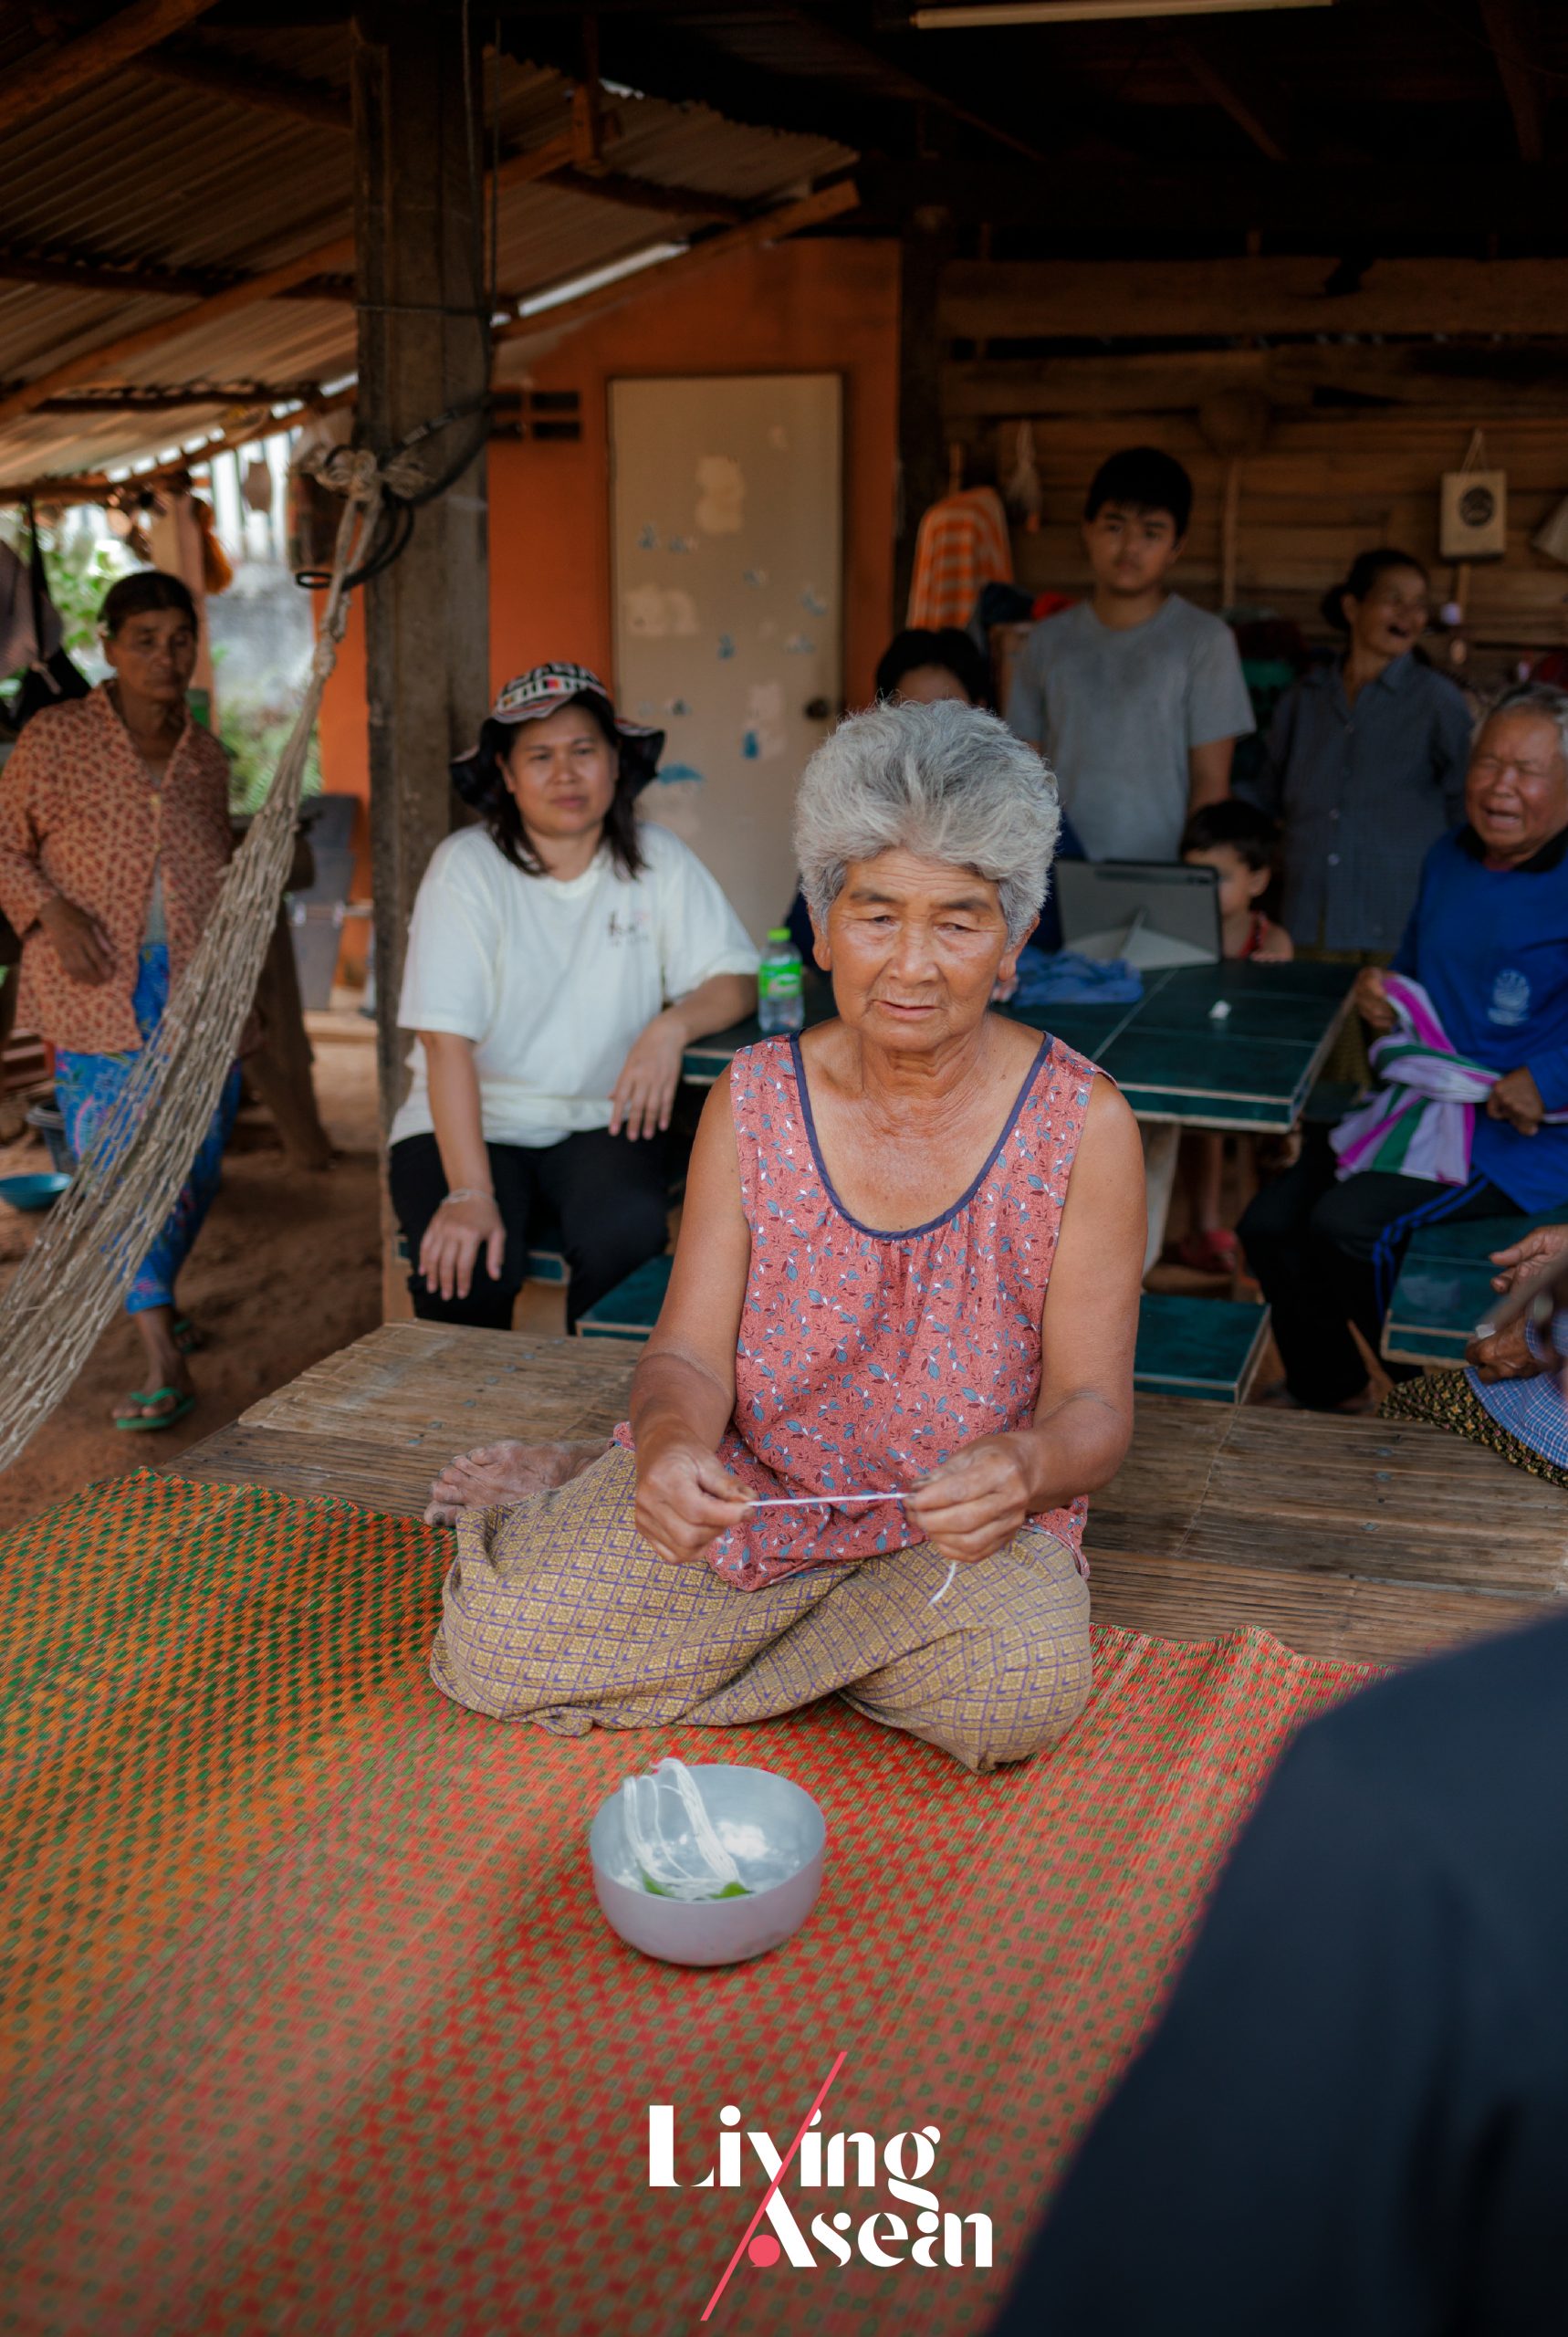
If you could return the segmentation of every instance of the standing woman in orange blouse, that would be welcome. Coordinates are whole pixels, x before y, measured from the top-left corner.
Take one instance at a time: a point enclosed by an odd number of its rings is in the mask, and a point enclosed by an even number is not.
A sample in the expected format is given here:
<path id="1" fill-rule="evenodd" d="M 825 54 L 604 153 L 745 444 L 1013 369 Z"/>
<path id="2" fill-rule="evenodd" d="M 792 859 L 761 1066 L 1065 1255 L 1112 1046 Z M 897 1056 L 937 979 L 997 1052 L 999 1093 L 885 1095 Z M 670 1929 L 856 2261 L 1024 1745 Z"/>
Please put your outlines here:
<path id="1" fill-rule="evenodd" d="M 214 738 L 193 722 L 185 698 L 197 653 L 197 618 L 190 593 L 179 578 L 155 570 L 123 577 L 107 594 L 99 619 L 111 678 L 84 697 L 38 713 L 28 724 L 0 776 L 0 907 L 24 938 L 18 1018 L 57 1047 L 57 1093 L 72 1150 L 81 1158 L 130 1079 L 140 1050 L 156 1026 L 214 907 L 231 850 L 226 758 Z M 115 1409 L 116 1426 L 140 1430 L 165 1429 L 195 1402 L 176 1312 L 174 1282 L 218 1186 L 223 1149 L 239 1101 L 239 1069 L 235 1065 L 171 1214 L 132 1283 L 126 1303 L 143 1343 L 146 1386 Z"/>

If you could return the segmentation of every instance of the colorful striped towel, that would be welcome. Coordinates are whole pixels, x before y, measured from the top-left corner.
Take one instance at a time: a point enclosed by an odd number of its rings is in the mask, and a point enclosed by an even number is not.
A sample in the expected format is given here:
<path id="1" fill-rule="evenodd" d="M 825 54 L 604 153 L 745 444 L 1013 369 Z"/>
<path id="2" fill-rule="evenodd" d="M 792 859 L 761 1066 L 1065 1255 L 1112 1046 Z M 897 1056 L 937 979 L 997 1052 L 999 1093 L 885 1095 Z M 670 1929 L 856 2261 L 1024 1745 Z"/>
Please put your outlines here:
<path id="1" fill-rule="evenodd" d="M 1006 510 L 994 487 L 978 487 L 952 494 L 929 508 L 920 522 L 906 624 L 913 628 L 938 629 L 967 626 L 983 587 L 991 582 L 1010 583 L 1014 575 Z"/>
<path id="2" fill-rule="evenodd" d="M 1475 1113 L 1501 1074 L 1495 1069 L 1458 1055 L 1424 987 L 1411 978 L 1391 973 L 1384 976 L 1385 992 L 1398 1019 L 1396 1030 L 1373 1042 L 1368 1053 L 1380 1085 L 1334 1127 L 1330 1139 L 1338 1158 L 1337 1179 L 1371 1169 L 1458 1186 L 1469 1181 Z M 1551 1125 L 1568 1121 L 1568 1111 L 1545 1115 Z"/>

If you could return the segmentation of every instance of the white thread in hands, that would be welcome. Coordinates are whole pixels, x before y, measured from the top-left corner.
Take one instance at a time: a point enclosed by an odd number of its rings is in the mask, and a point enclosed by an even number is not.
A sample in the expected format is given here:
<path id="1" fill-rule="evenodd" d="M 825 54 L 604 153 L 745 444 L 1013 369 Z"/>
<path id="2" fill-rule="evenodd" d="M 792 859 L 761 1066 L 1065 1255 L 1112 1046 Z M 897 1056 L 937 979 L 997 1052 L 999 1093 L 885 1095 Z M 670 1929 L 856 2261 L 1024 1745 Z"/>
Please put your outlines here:
<path id="1" fill-rule="evenodd" d="M 688 1902 L 715 1898 L 729 1885 L 744 1889 L 733 1858 L 717 1838 L 695 1783 L 685 1765 L 675 1756 L 665 1756 L 651 1773 L 626 1776 L 622 1789 L 622 1820 L 627 1840 L 643 1877 L 662 1894 Z M 692 1830 L 694 1859 L 682 1861 L 684 1845 L 670 1841 L 662 1819 L 662 1797 L 672 1792 L 679 1798 Z"/>

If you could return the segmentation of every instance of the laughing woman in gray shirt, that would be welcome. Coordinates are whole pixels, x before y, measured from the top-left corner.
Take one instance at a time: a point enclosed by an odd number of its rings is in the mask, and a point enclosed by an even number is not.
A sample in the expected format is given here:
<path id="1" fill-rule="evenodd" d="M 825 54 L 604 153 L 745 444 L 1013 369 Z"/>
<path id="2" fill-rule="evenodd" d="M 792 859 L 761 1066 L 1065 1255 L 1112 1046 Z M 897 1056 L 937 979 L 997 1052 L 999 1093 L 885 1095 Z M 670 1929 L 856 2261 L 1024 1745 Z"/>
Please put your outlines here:
<path id="1" fill-rule="evenodd" d="M 1453 682 L 1419 661 L 1413 653 L 1427 622 L 1428 583 L 1423 566 L 1407 553 L 1384 548 L 1360 554 L 1344 582 L 1324 597 L 1324 616 L 1349 634 L 1348 645 L 1331 665 L 1308 674 L 1283 697 L 1275 712 L 1262 768 L 1241 790 L 1283 826 L 1283 920 L 1298 949 L 1384 963 L 1396 946 L 1415 900 L 1424 857 L 1433 843 L 1461 818 L 1471 723 L 1465 699 Z"/>

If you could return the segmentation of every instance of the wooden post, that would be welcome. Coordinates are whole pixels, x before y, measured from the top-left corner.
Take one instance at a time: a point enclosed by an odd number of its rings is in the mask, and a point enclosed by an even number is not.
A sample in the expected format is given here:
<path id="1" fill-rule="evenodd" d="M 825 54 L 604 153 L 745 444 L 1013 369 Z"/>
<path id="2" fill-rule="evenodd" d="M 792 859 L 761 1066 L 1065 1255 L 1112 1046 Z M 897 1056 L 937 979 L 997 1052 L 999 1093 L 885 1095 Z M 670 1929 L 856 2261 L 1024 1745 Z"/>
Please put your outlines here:
<path id="1" fill-rule="evenodd" d="M 953 245 L 950 215 L 934 208 L 915 212 L 902 243 L 899 341 L 899 490 L 892 630 L 904 626 L 919 523 L 925 512 L 946 489 L 946 456 L 940 393 L 944 345 L 939 335 L 938 308 L 942 270 Z"/>
<path id="2" fill-rule="evenodd" d="M 406 1085 L 397 1012 L 409 915 L 430 854 L 452 828 L 449 759 L 474 741 L 488 704 L 489 608 L 486 486 L 486 417 L 469 404 L 486 390 L 489 366 L 488 314 L 476 203 L 485 153 L 476 58 L 465 53 L 457 16 L 443 10 L 361 10 L 354 20 L 352 74 L 356 167 L 357 294 L 360 304 L 357 439 L 382 454 L 455 405 L 470 409 L 411 451 L 431 478 L 441 476 L 472 445 L 473 459 L 442 496 L 418 509 L 409 547 L 365 592 L 379 1085 L 384 1131 Z"/>

